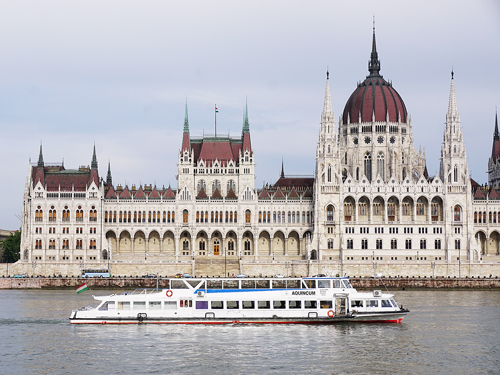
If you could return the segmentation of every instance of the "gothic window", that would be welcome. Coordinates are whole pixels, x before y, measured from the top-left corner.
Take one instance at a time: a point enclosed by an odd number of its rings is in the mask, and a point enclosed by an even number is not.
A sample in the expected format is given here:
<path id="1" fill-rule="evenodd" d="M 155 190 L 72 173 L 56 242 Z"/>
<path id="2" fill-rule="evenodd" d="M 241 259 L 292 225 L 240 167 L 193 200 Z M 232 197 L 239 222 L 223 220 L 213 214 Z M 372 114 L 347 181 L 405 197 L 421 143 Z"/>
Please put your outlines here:
<path id="1" fill-rule="evenodd" d="M 89 249 L 96 249 L 96 241 L 95 239 L 91 239 L 89 242 Z"/>
<path id="2" fill-rule="evenodd" d="M 228 246 L 228 250 L 230 251 L 234 251 L 234 242 L 233 240 L 229 240 L 227 246 Z"/>
<path id="3" fill-rule="evenodd" d="M 436 239 L 435 242 L 435 249 L 441 249 L 441 241 L 440 239 Z"/>
<path id="4" fill-rule="evenodd" d="M 411 249 L 412 247 L 412 243 L 411 239 L 407 239 L 405 243 L 405 248 L 407 249 Z"/>
<path id="5" fill-rule="evenodd" d="M 440 213 L 438 200 L 434 198 L 431 203 L 431 220 L 434 221 L 438 221 L 439 215 Z"/>
<path id="6" fill-rule="evenodd" d="M 396 239 L 392 239 L 391 242 L 391 249 L 397 249 L 397 241 Z"/>
<path id="7" fill-rule="evenodd" d="M 372 179 L 372 158 L 370 153 L 366 153 L 364 159 L 364 173 L 368 180 L 369 181 L 373 180 Z"/>
<path id="8" fill-rule="evenodd" d="M 353 241 L 352 239 L 348 239 L 347 242 L 347 249 L 353 249 Z"/>
<path id="9" fill-rule="evenodd" d="M 54 206 L 52 206 L 49 212 L 49 221 L 56 221 L 56 209 L 55 211 Z"/>
<path id="10" fill-rule="evenodd" d="M 377 159 L 377 172 L 383 181 L 384 179 L 385 181 L 385 157 L 383 153 L 382 152 L 378 154 Z"/>
<path id="11" fill-rule="evenodd" d="M 357 167 L 356 170 L 356 180 L 359 181 L 359 167 Z"/>
<path id="12" fill-rule="evenodd" d="M 359 201 L 358 208 L 358 214 L 361 216 L 366 216 L 367 214 L 367 204 L 365 198 L 361 198 Z"/>
<path id="13" fill-rule="evenodd" d="M 35 212 L 35 221 L 43 221 L 43 210 L 41 210 L 41 206 L 38 206 L 36 211 Z"/>
<path id="14" fill-rule="evenodd" d="M 205 251 L 206 249 L 206 244 L 204 240 L 202 240 L 204 239 L 200 240 L 199 245 L 199 251 Z"/>
<path id="15" fill-rule="evenodd" d="M 458 250 L 462 247 L 461 246 L 460 239 L 456 239 L 455 242 L 455 249 Z"/>
<path id="16" fill-rule="evenodd" d="M 64 211 L 63 209 L 63 214 L 62 221 L 70 221 L 70 211 L 69 211 L 67 206 L 66 205 Z"/>
<path id="17" fill-rule="evenodd" d="M 344 168 L 342 172 L 342 181 L 344 182 L 346 180 L 347 176 L 347 170 Z"/>
<path id="18" fill-rule="evenodd" d="M 79 206 L 76 212 L 76 221 L 83 221 L 83 209 L 82 211 L 81 206 Z M 116 212 L 115 210 L 114 218 L 114 222 L 116 222 Z"/>
<path id="19" fill-rule="evenodd" d="M 373 205 L 373 213 L 375 216 L 379 216 L 382 215 L 381 204 L 381 202 L 379 198 L 375 198 Z"/>
<path id="20" fill-rule="evenodd" d="M 183 249 L 184 251 L 188 251 L 189 249 L 189 241 L 186 239 L 184 239 L 183 244 Z M 182 254 L 185 255 L 187 254 Z"/>
<path id="21" fill-rule="evenodd" d="M 453 180 L 454 182 L 458 182 L 458 168 L 456 164 L 454 167 Z"/>
<path id="22" fill-rule="evenodd" d="M 362 239 L 361 244 L 362 245 L 361 248 L 364 249 L 368 249 L 368 243 L 367 239 Z"/>
<path id="23" fill-rule="evenodd" d="M 347 198 L 344 203 L 344 215 L 345 221 L 350 221 L 354 218 L 352 218 L 353 212 L 353 202 L 351 198 Z"/>
<path id="24" fill-rule="evenodd" d="M 97 209 L 96 211 L 95 206 L 92 206 L 91 210 L 89 212 L 89 221 L 97 221 Z M 82 221 L 83 219 L 83 211 L 82 213 Z"/>
<path id="25" fill-rule="evenodd" d="M 327 182 L 331 182 L 332 180 L 332 172 L 331 165 L 328 165 L 327 174 Z"/>
<path id="26" fill-rule="evenodd" d="M 420 249 L 426 249 L 426 239 L 421 239 L 420 242 Z"/>
<path id="27" fill-rule="evenodd" d="M 188 210 L 183 210 L 183 223 L 188 223 L 189 214 L 188 216 Z"/>
<path id="28" fill-rule="evenodd" d="M 327 221 L 329 222 L 333 222 L 334 218 L 334 209 L 333 205 L 329 205 L 327 208 Z"/>
<path id="29" fill-rule="evenodd" d="M 406 197 L 403 201 L 402 210 L 403 210 L 402 215 L 407 216 L 409 216 L 411 214 L 410 211 L 410 203 L 408 199 Z"/>
<path id="30" fill-rule="evenodd" d="M 454 208 L 454 221 L 461 221 L 461 210 L 459 206 L 457 204 Z M 484 214 L 484 219 L 486 219 L 485 215 Z"/>
<path id="31" fill-rule="evenodd" d="M 216 190 L 221 191 L 221 185 L 219 180 L 214 180 L 212 184 L 212 195 L 214 194 Z"/>
<path id="32" fill-rule="evenodd" d="M 69 240 L 67 239 L 63 239 L 63 242 L 62 249 L 69 249 Z"/>
<path id="33" fill-rule="evenodd" d="M 416 214 L 421 216 L 424 215 L 425 215 L 425 206 L 423 201 L 421 200 L 423 199 L 419 199 L 417 200 L 416 211 L 417 209 Z"/>
<path id="34" fill-rule="evenodd" d="M 382 249 L 382 239 L 377 239 L 376 242 L 376 249 Z"/>
<path id="35" fill-rule="evenodd" d="M 402 177 L 403 181 L 406 177 L 406 168 L 403 168 Z"/>
<path id="36" fill-rule="evenodd" d="M 333 239 L 328 239 L 327 244 L 327 248 L 329 249 L 333 249 L 334 242 Z"/>
<path id="37" fill-rule="evenodd" d="M 202 189 L 203 189 L 205 193 L 206 191 L 206 182 L 204 180 L 200 180 L 197 185 L 197 192 L 198 194 L 201 190 Z"/>
<path id="38" fill-rule="evenodd" d="M 234 180 L 229 180 L 227 184 L 227 192 L 228 192 L 232 189 L 234 193 L 236 189 Z"/>
<path id="39" fill-rule="evenodd" d="M 76 242 L 76 249 L 83 249 L 83 243 L 81 239 L 77 239 Z"/>

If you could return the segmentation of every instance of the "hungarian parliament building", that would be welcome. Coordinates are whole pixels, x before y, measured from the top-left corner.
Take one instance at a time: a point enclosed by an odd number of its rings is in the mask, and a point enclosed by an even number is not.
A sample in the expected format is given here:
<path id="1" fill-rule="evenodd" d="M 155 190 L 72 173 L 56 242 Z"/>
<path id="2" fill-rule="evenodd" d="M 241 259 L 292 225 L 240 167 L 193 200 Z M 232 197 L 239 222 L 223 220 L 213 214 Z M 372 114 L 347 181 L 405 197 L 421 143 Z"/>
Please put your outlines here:
<path id="1" fill-rule="evenodd" d="M 439 174 L 430 177 L 427 172 L 425 153 L 416 149 L 413 143 L 412 121 L 402 97 L 381 74 L 374 33 L 367 75 L 347 100 L 343 112 L 336 122 L 332 107 L 328 71 L 318 137 L 315 174 L 309 177 L 287 177 L 283 170 L 275 183 L 258 188 L 254 186 L 256 157 L 252 149 L 248 110 L 244 114 L 241 136 L 191 136 L 188 118 L 187 104 L 178 159 L 177 187 L 162 188 L 152 185 L 114 185 L 109 163 L 106 177 L 100 175 L 95 145 L 89 168 L 66 169 L 64 165 L 45 164 L 41 145 L 38 163 L 31 163 L 25 187 L 22 223 L 21 262 L 53 263 L 68 262 L 96 267 L 111 262 L 197 262 L 207 258 L 259 263 L 274 262 L 341 262 L 345 263 L 430 261 L 441 263 L 454 262 L 499 261 L 500 237 L 500 138 L 495 117 L 492 152 L 488 165 L 488 185 L 480 185 L 470 178 L 465 144 L 456 99 L 454 78 L 452 72 L 448 106 L 441 150 Z"/>

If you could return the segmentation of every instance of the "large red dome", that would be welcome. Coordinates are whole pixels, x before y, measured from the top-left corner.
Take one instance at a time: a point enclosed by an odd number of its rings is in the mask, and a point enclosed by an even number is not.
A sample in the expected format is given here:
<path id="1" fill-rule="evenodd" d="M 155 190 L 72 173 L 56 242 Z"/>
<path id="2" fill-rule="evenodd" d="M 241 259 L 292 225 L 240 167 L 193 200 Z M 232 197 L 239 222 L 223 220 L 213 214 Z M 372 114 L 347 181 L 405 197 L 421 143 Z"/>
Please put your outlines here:
<path id="1" fill-rule="evenodd" d="M 373 114 L 375 117 L 374 121 L 379 122 L 389 121 L 390 122 L 396 122 L 400 121 L 404 123 L 407 121 L 407 114 L 406 107 L 401 97 L 393 87 L 379 74 L 380 68 L 380 63 L 376 49 L 375 36 L 374 32 L 373 37 L 371 59 L 369 63 L 369 69 L 370 75 L 361 83 L 357 87 L 350 97 L 345 106 L 342 120 L 343 124 L 363 122 L 372 122 Z"/>

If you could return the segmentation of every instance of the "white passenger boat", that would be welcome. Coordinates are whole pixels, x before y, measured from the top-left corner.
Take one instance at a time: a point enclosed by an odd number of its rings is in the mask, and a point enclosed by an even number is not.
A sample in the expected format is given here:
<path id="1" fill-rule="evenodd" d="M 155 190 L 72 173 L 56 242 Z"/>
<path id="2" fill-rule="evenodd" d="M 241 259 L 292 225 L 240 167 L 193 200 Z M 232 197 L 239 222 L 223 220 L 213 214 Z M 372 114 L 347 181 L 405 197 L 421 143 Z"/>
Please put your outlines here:
<path id="1" fill-rule="evenodd" d="M 72 311 L 70 318 L 71 324 L 119 324 L 146 323 L 217 324 L 240 323 L 277 324 L 327 324 L 346 321 L 375 322 L 400 322 L 409 311 L 398 306 L 392 295 L 378 290 L 371 292 L 357 292 L 351 285 L 348 278 L 318 277 L 306 277 L 304 278 L 183 278 L 166 280 L 168 287 L 163 289 L 138 289 L 134 291 L 106 296 L 92 296 L 100 303 L 95 307 L 88 306 Z"/>

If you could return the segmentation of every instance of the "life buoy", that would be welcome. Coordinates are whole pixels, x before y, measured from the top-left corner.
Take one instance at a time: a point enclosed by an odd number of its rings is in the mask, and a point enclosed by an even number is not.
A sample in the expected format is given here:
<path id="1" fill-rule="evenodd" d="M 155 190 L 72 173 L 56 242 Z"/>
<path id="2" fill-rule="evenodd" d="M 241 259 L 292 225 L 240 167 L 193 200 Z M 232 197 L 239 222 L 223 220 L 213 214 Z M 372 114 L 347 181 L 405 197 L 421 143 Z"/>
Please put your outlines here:
<path id="1" fill-rule="evenodd" d="M 172 297 L 173 293 L 173 291 L 171 290 L 167 290 L 166 293 L 167 298 L 168 297 Z"/>
<path id="2" fill-rule="evenodd" d="M 334 317 L 335 314 L 333 310 L 329 310 L 328 313 L 328 315 L 330 318 Z"/>

